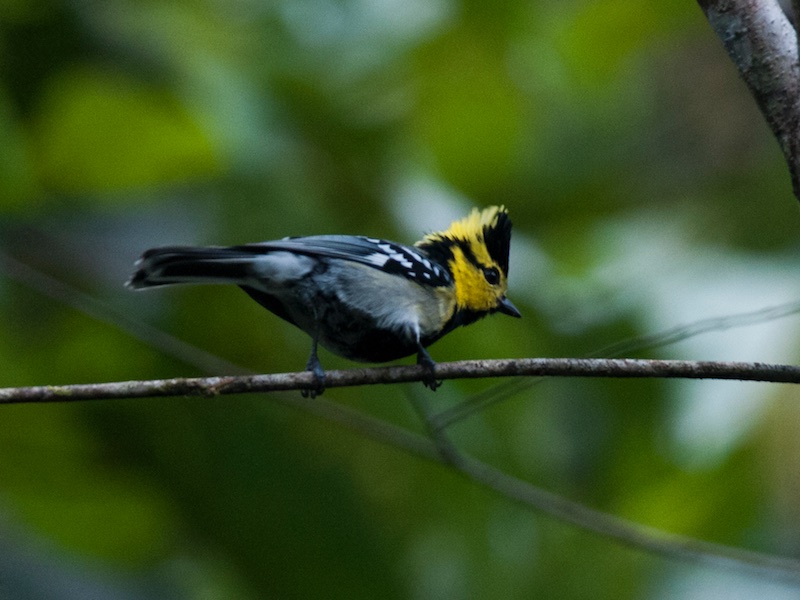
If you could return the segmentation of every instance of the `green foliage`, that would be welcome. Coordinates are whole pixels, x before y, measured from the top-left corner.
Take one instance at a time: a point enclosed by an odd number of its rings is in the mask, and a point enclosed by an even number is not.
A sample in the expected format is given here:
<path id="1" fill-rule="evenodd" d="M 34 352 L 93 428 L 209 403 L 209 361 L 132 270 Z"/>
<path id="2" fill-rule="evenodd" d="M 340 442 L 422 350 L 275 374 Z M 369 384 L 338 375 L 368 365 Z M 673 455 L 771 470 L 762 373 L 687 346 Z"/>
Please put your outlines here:
<path id="1" fill-rule="evenodd" d="M 5 459 L 0 467 L 0 477 L 5 498 L 14 508 L 14 516 L 28 524 L 40 535 L 51 537 L 60 546 L 77 550 L 93 557 L 113 560 L 127 566 L 147 565 L 164 556 L 170 547 L 177 523 L 175 511 L 171 510 L 168 500 L 140 475 L 107 462 L 103 447 L 96 444 L 80 413 L 65 407 L 50 406 L 32 412 L 22 407 L 11 407 L 5 412 L 1 443 L 5 451 Z M 37 465 L 35 471 L 31 472 L 31 465 Z"/>
<path id="2" fill-rule="evenodd" d="M 3 141 L 0 147 L 0 202 L 4 211 L 11 211 L 23 208 L 36 197 L 39 191 L 39 183 L 33 171 L 33 163 L 31 159 L 30 145 L 24 130 L 16 120 L 14 113 L 7 98 L 0 92 L 0 137 Z"/>
<path id="3" fill-rule="evenodd" d="M 422 83 L 418 91 L 419 97 L 412 124 L 414 134 L 420 147 L 429 149 L 443 178 L 476 197 L 491 197 L 493 191 L 503 184 L 516 168 L 516 155 L 521 142 L 520 122 L 525 118 L 523 98 L 504 66 L 504 49 L 496 44 L 495 39 L 479 30 L 460 28 L 440 37 L 423 48 L 414 59 L 420 65 L 415 69 Z M 482 148 L 480 153 L 475 152 L 475 148 Z"/>
<path id="4" fill-rule="evenodd" d="M 34 129 L 38 163 L 43 184 L 51 192 L 65 194 L 107 193 L 134 188 L 173 184 L 210 176 L 219 171 L 207 135 L 191 117 L 184 106 L 171 93 L 147 86 L 146 82 L 135 81 L 120 73 L 105 73 L 100 69 L 85 68 L 59 74 L 44 90 Z"/>

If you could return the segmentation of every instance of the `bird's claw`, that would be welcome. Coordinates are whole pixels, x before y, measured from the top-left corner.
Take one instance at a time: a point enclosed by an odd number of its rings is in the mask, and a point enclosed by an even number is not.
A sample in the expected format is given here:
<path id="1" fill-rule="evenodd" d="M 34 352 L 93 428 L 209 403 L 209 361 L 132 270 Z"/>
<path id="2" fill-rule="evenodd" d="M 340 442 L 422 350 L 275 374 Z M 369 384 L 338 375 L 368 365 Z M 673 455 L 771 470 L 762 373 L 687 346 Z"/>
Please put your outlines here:
<path id="1" fill-rule="evenodd" d="M 325 381 L 326 379 L 324 370 L 318 360 L 313 360 L 317 358 L 314 356 L 309 361 L 307 365 L 306 370 L 314 374 L 315 383 L 312 386 L 301 390 L 302 397 L 314 399 L 318 396 L 322 395 L 325 390 Z"/>
<path id="2" fill-rule="evenodd" d="M 441 380 L 437 380 L 432 374 L 429 378 L 427 377 L 422 380 L 423 385 L 431 390 L 435 392 L 442 384 L 444 382 Z"/>
<path id="3" fill-rule="evenodd" d="M 436 391 L 441 386 L 443 382 L 442 380 L 437 380 L 435 376 L 435 371 L 436 363 L 424 349 L 420 349 L 417 359 L 417 364 L 425 368 L 429 373 L 422 377 L 422 381 L 423 385 L 432 391 Z"/>

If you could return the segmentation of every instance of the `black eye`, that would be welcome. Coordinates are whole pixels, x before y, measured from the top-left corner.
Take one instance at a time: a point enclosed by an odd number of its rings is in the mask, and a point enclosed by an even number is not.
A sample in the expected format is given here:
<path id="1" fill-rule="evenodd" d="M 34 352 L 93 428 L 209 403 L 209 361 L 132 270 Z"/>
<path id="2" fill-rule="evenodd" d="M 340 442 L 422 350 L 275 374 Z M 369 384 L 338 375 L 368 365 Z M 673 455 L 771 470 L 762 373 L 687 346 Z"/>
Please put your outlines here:
<path id="1" fill-rule="evenodd" d="M 487 282 L 491 285 L 495 285 L 499 283 L 500 279 L 500 275 L 497 269 L 493 267 L 488 268 L 483 269 L 484 276 Z"/>

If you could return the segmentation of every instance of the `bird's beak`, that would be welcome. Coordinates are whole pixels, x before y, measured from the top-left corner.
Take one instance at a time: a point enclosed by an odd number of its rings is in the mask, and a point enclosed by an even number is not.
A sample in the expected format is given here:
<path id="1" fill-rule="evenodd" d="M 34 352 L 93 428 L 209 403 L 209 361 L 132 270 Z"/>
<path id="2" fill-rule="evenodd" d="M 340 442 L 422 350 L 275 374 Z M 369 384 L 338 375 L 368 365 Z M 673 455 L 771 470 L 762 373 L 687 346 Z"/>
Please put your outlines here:
<path id="1" fill-rule="evenodd" d="M 513 317 L 520 318 L 522 316 L 518 309 L 507 298 L 503 298 L 498 305 L 498 311 L 502 313 Z"/>

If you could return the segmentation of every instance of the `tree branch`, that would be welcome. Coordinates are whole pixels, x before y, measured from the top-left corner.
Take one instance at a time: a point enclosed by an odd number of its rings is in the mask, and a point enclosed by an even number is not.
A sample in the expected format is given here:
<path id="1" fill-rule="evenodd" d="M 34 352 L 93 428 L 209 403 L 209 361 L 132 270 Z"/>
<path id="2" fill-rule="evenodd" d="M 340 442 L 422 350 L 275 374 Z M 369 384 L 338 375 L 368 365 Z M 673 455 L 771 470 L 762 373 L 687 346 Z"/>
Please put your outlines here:
<path id="1" fill-rule="evenodd" d="M 434 377 L 441 379 L 535 376 L 568 377 L 717 379 L 785 383 L 800 383 L 800 366 L 756 363 L 700 361 L 615 359 L 533 358 L 527 359 L 474 360 L 436 364 Z M 0 404 L 44 402 L 60 402 L 178 396 L 209 396 L 308 389 L 315 386 L 316 380 L 311 372 L 241 376 L 225 376 L 50 386 L 0 388 Z M 327 371 L 326 388 L 332 388 L 422 381 L 429 373 L 424 367 L 413 365 Z"/>
<path id="2" fill-rule="evenodd" d="M 431 440 L 351 408 L 319 398 L 312 400 L 298 396 L 290 399 L 283 397 L 282 402 L 298 407 L 376 441 L 431 461 L 437 462 L 462 474 L 466 479 L 493 491 L 506 498 L 539 511 L 548 516 L 639 550 L 692 564 L 714 565 L 734 570 L 739 573 L 745 571 L 761 577 L 795 583 L 800 579 L 800 560 L 737 548 L 667 532 L 627 520 L 584 505 L 507 474 L 498 468 L 460 452 L 437 425 L 435 416 L 420 396 L 412 399 L 417 410 L 427 427 Z"/>
<path id="3" fill-rule="evenodd" d="M 800 67 L 798 63 L 798 41 L 796 31 L 776 0 L 697 0 L 713 29 L 724 45 L 730 57 L 737 67 L 781 147 L 789 168 L 795 196 L 800 200 Z"/>
<path id="4" fill-rule="evenodd" d="M 758 575 L 794 581 L 800 580 L 800 561 L 717 544 L 669 533 L 635 523 L 586 506 L 538 487 L 460 452 L 445 436 L 434 415 L 418 403 L 432 440 L 347 407 L 320 398 L 309 399 L 298 396 L 275 395 L 276 401 L 304 410 L 379 442 L 452 468 L 470 480 L 507 498 L 538 510 L 554 518 L 637 549 L 696 564 L 715 564 L 739 570 L 748 569 Z M 642 377 L 683 377 L 800 383 L 800 367 L 755 363 L 666 361 L 618 359 L 520 359 L 453 362 L 437 364 L 436 379 L 446 379 L 503 376 Z M 43 386 L 0 389 L 0 403 L 49 402 L 134 398 L 152 396 L 200 396 L 300 389 L 316 383 L 312 374 L 303 372 L 268 375 L 195 378 L 60 386 Z M 334 371 L 327 372 L 328 387 L 419 381 L 428 373 L 417 365 Z"/>

